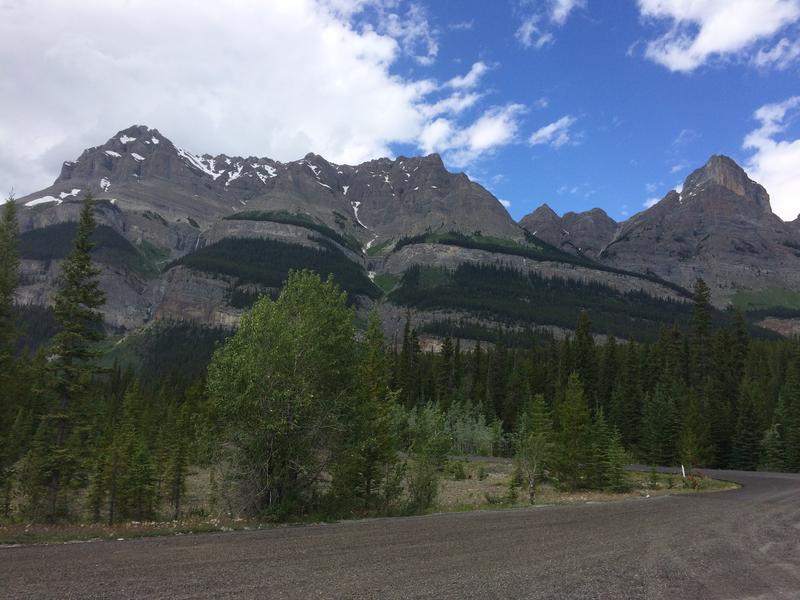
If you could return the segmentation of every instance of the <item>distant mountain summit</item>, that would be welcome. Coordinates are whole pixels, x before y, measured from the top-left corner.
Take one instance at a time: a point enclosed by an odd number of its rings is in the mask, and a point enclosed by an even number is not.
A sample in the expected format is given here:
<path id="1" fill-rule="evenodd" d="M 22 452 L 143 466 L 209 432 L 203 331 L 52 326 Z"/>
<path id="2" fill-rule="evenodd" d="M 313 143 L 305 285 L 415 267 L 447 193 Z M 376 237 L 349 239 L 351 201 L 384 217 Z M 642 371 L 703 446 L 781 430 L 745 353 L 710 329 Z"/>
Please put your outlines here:
<path id="1" fill-rule="evenodd" d="M 392 159 L 382 158 L 353 166 L 330 163 L 321 156 L 310 153 L 300 160 L 284 163 L 267 158 L 197 154 L 176 146 L 156 129 L 136 124 L 115 134 L 103 145 L 85 150 L 77 160 L 64 162 L 60 175 L 51 187 L 21 199 L 24 204 L 40 204 L 48 199 L 60 204 L 73 190 L 90 191 L 98 198 L 114 198 L 121 208 L 137 210 L 150 209 L 169 219 L 192 220 L 204 226 L 237 211 L 282 210 L 308 214 L 332 227 L 344 222 L 348 233 L 365 242 L 436 230 L 481 231 L 486 235 L 521 238 L 520 230 L 496 198 L 465 175 L 448 173 L 438 155 Z"/>
<path id="2" fill-rule="evenodd" d="M 601 209 L 597 208 L 579 213 L 569 212 L 560 217 L 546 204 L 532 213 L 522 218 L 519 223 L 531 233 L 553 245 L 567 251 L 595 259 L 615 234 L 618 224 Z"/>
<path id="3" fill-rule="evenodd" d="M 721 305 L 742 293 L 774 288 L 800 290 L 800 246 L 796 229 L 772 213 L 768 193 L 762 186 L 750 179 L 742 168 L 726 156 L 712 156 L 705 165 L 688 175 L 680 192 L 670 191 L 660 202 L 624 222 L 599 256 L 602 261 L 635 269 L 647 270 L 688 287 L 698 277 L 702 277 L 711 285 L 713 298 Z"/>
<path id="4" fill-rule="evenodd" d="M 599 209 L 559 216 L 546 204 L 516 223 L 494 195 L 462 173 L 449 173 L 438 155 L 374 159 L 358 165 L 339 165 L 313 153 L 286 163 L 263 157 L 198 154 L 177 146 L 156 129 L 135 124 L 64 164 L 52 186 L 19 199 L 23 282 L 17 298 L 23 304 L 49 305 L 60 274 L 60 262 L 68 253 L 84 193 L 95 195 L 98 226 L 95 255 L 108 301 L 103 311 L 107 324 L 121 331 L 135 330 L 154 321 L 188 320 L 231 328 L 259 294 L 276 292 L 290 270 L 308 268 L 336 277 L 361 312 L 377 304 L 388 333 L 397 332 L 410 308 L 425 332 L 493 338 L 502 327 L 516 332 L 542 326 L 559 335 L 573 326 L 581 310 L 595 310 L 599 330 L 620 335 L 649 335 L 686 313 L 687 290 L 699 276 L 708 280 L 718 307 L 745 298 L 752 306 L 771 306 L 800 299 L 800 221 L 785 223 L 771 213 L 768 193 L 729 158 L 716 155 L 687 178 L 680 193 L 673 191 L 652 207 L 619 224 Z"/>

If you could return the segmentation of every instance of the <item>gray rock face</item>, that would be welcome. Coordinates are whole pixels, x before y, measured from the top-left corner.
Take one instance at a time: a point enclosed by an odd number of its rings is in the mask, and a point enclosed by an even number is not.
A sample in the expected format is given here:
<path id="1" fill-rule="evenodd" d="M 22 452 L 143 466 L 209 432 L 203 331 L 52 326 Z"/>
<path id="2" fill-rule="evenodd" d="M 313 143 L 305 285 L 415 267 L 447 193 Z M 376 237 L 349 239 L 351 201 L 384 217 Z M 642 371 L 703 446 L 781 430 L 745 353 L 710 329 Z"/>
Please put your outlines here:
<path id="1" fill-rule="evenodd" d="M 521 219 L 520 224 L 531 233 L 551 244 L 561 249 L 577 255 L 583 255 L 593 259 L 597 258 L 602 250 L 613 238 L 618 228 L 618 224 L 601 209 L 597 208 L 581 213 L 569 212 L 560 217 L 546 204 Z"/>
<path id="2" fill-rule="evenodd" d="M 556 262 L 534 261 L 518 256 L 438 244 L 412 244 L 390 254 L 391 242 L 422 233 L 456 231 L 524 243 L 526 230 L 554 246 L 631 271 L 650 272 L 688 287 L 700 275 L 711 284 L 715 301 L 723 305 L 738 289 L 800 288 L 800 220 L 787 225 L 770 212 L 768 193 L 729 159 L 717 156 L 687 178 L 682 194 L 671 192 L 659 204 L 619 225 L 600 209 L 558 216 L 546 204 L 516 224 L 494 196 L 462 174 L 448 173 L 439 156 L 384 158 L 353 166 L 332 164 L 314 153 L 286 164 L 266 158 L 197 155 L 176 146 L 155 129 L 135 125 L 116 134 L 103 145 L 85 150 L 77 160 L 65 163 L 54 185 L 18 200 L 21 231 L 27 232 L 77 220 L 85 191 L 97 197 L 97 220 L 130 242 L 127 261 L 103 263 L 101 279 L 109 301 L 103 311 L 109 324 L 131 330 L 153 319 L 192 319 L 215 325 L 234 326 L 242 314 L 228 303 L 234 289 L 242 288 L 232 277 L 211 275 L 182 266 L 167 267 L 171 261 L 217 242 L 234 238 L 270 239 L 317 249 L 335 248 L 360 269 L 396 275 L 415 264 L 452 268 L 464 262 L 498 264 L 555 277 L 606 284 L 622 291 L 643 290 L 654 296 L 675 297 L 672 289 L 640 278 Z M 18 293 L 20 302 L 49 304 L 60 272 L 60 260 L 23 260 L 24 284 Z M 254 212 L 259 219 L 225 219 L 235 213 Z M 372 245 L 382 246 L 376 257 L 365 254 Z"/>
<path id="3" fill-rule="evenodd" d="M 614 265 L 637 271 L 650 270 L 664 278 L 689 287 L 697 277 L 703 277 L 712 289 L 712 299 L 722 307 L 741 290 L 763 290 L 769 288 L 800 289 L 800 237 L 795 229 L 772 213 L 767 192 L 763 187 L 749 179 L 744 171 L 732 160 L 723 156 L 713 156 L 706 165 L 688 176 L 680 193 L 671 190 L 660 202 L 623 223 L 614 238 L 600 253 L 600 259 Z"/>

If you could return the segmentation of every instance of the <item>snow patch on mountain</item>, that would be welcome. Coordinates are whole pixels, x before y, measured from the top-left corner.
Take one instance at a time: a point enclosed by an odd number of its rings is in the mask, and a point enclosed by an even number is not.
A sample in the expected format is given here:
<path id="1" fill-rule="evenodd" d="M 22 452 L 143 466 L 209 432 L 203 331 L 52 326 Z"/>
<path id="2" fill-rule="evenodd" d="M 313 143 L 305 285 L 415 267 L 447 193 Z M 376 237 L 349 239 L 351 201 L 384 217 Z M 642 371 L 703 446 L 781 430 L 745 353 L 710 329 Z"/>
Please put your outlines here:
<path id="1" fill-rule="evenodd" d="M 25 203 L 25 207 L 31 207 L 42 204 L 51 203 L 62 204 L 62 199 L 51 196 L 44 196 L 44 197 L 32 200 Z"/>

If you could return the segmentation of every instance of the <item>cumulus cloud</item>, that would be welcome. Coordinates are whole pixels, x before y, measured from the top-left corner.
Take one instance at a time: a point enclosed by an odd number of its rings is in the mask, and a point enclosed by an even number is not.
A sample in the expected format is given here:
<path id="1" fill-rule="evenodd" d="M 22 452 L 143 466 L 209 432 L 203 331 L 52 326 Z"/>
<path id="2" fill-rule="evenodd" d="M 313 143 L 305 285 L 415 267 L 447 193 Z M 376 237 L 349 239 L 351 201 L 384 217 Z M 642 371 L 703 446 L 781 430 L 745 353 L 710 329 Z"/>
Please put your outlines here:
<path id="1" fill-rule="evenodd" d="M 715 57 L 734 55 L 750 50 L 753 44 L 759 40 L 770 38 L 782 29 L 800 18 L 800 0 L 638 0 L 641 15 L 648 19 L 669 21 L 669 29 L 661 36 L 646 45 L 645 56 L 673 71 L 691 72 Z"/>
<path id="2" fill-rule="evenodd" d="M 289 161 L 315 151 L 336 162 L 355 163 L 379 156 L 392 156 L 392 146 L 401 144 L 443 152 L 460 163 L 477 158 L 514 138 L 522 111 L 512 105 L 479 107 L 483 96 L 477 88 L 487 66 L 478 62 L 450 83 L 440 83 L 425 75 L 405 76 L 397 72 L 404 57 L 424 64 L 437 56 L 436 32 L 418 5 L 387 0 L 243 0 L 235 3 L 143 0 L 122 3 L 91 0 L 76 2 L 32 0 L 0 4 L 0 115 L 0 190 L 15 186 L 20 196 L 50 184 L 65 159 L 74 159 L 82 149 L 103 142 L 116 131 L 135 123 L 157 127 L 177 144 L 193 151 L 264 156 Z"/>
<path id="3" fill-rule="evenodd" d="M 511 202 L 507 200 L 503 199 L 499 199 L 499 201 L 506 209 L 510 208 L 511 204 Z"/>
<path id="4" fill-rule="evenodd" d="M 529 137 L 529 144 L 536 145 L 548 144 L 557 148 L 571 141 L 571 135 L 570 128 L 577 120 L 573 117 L 568 115 L 540 128 Z"/>
<path id="5" fill-rule="evenodd" d="M 764 105 L 757 110 L 753 116 L 761 125 L 747 135 L 742 148 L 754 151 L 747 164 L 747 170 L 750 176 L 763 185 L 769 192 L 773 211 L 784 220 L 794 220 L 800 213 L 800 139 L 779 139 L 785 132 L 789 120 L 800 115 L 800 96 L 794 96 L 782 102 Z"/>
<path id="6" fill-rule="evenodd" d="M 459 129 L 449 118 L 439 118 L 426 125 L 420 137 L 420 145 L 424 151 L 445 153 L 452 165 L 459 167 L 464 166 L 474 161 L 483 154 L 489 153 L 498 147 L 515 141 L 519 126 L 519 117 L 526 111 L 522 104 L 509 104 L 504 106 L 489 109 L 468 127 Z"/>
<path id="7" fill-rule="evenodd" d="M 515 34 L 516 39 L 523 47 L 539 49 L 554 42 L 555 38 L 552 29 L 560 27 L 564 25 L 573 11 L 578 8 L 584 8 L 587 0 L 549 0 L 538 11 L 525 15 Z M 527 5 L 530 2 L 522 2 Z"/>

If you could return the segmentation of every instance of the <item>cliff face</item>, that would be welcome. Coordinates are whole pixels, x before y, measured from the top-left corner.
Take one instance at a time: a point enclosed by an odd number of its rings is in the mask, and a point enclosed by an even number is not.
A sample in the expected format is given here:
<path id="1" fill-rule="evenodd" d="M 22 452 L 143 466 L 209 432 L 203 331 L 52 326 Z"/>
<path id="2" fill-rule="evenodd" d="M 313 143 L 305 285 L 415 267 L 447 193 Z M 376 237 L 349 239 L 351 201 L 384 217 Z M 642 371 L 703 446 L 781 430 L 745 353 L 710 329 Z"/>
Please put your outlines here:
<path id="1" fill-rule="evenodd" d="M 623 223 L 612 240 L 599 255 L 600 261 L 634 270 L 652 272 L 688 287 L 698 277 L 704 278 L 711 288 L 714 301 L 722 306 L 741 292 L 751 293 L 774 288 L 800 290 L 800 237 L 795 227 L 784 222 L 771 212 L 768 193 L 763 187 L 749 179 L 744 171 L 732 160 L 723 156 L 713 156 L 705 166 L 695 171 L 686 178 L 681 192 L 671 191 L 660 202 Z"/>
<path id="2" fill-rule="evenodd" d="M 655 206 L 619 225 L 600 209 L 560 216 L 545 205 L 516 224 L 494 196 L 464 175 L 449 173 L 438 156 L 373 160 L 356 166 L 332 164 L 314 153 L 285 164 L 267 158 L 197 155 L 178 147 L 156 130 L 136 125 L 119 132 L 102 145 L 85 150 L 77 160 L 65 162 L 54 185 L 18 200 L 24 276 L 18 299 L 23 303 L 50 304 L 85 192 L 95 195 L 98 226 L 95 255 L 108 301 L 104 309 L 105 320 L 116 329 L 131 330 L 157 319 L 188 320 L 233 327 L 254 297 L 277 290 L 289 269 L 309 268 L 334 275 L 362 311 L 399 284 L 404 273 L 419 265 L 451 274 L 461 265 L 488 265 L 545 278 L 557 278 L 581 285 L 606 285 L 608 295 L 643 291 L 651 298 L 683 298 L 673 282 L 688 288 L 699 275 L 711 283 L 715 301 L 722 305 L 738 291 L 800 285 L 800 223 L 785 224 L 771 213 L 767 193 L 728 158 L 715 157 L 687 178 L 682 194 L 671 193 Z M 488 309 L 471 308 L 483 322 L 508 323 Z M 536 324 L 537 311 L 513 312 Z"/>

